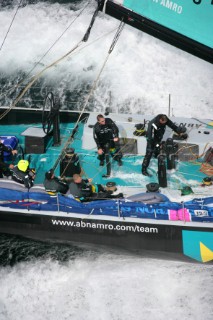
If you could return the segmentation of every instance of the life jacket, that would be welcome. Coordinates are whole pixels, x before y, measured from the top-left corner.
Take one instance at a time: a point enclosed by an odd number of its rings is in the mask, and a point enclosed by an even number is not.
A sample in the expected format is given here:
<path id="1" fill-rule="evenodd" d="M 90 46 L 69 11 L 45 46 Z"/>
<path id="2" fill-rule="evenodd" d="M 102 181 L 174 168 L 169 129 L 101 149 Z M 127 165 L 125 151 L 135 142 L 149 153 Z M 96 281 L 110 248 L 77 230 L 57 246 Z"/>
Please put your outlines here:
<path id="1" fill-rule="evenodd" d="M 21 184 L 24 184 L 26 188 L 30 188 L 32 187 L 34 183 L 33 180 L 32 175 L 28 174 L 30 173 L 30 170 L 25 171 L 27 172 L 20 171 L 16 165 L 12 170 L 12 179 L 17 182 Z"/>

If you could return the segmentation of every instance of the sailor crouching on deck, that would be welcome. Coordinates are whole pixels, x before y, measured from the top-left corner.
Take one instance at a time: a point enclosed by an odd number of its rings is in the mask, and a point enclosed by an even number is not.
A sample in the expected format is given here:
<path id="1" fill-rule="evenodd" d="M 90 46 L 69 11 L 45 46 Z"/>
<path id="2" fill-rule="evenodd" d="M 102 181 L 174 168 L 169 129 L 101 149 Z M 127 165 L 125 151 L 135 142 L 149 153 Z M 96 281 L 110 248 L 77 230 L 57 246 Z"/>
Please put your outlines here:
<path id="1" fill-rule="evenodd" d="M 4 152 L 8 152 L 13 154 L 11 155 L 13 155 L 17 154 L 17 150 L 13 150 L 10 148 L 4 145 L 0 139 L 0 178 L 3 178 L 3 174 L 4 175 L 8 176 L 11 175 L 10 169 L 13 169 L 14 167 L 14 165 L 12 164 L 8 164 L 4 162 Z"/>
<path id="2" fill-rule="evenodd" d="M 105 158 L 107 163 L 109 162 L 109 154 L 112 154 L 111 155 L 115 161 L 117 161 L 119 166 L 123 165 L 122 164 L 121 157 L 122 159 L 122 153 L 120 152 L 119 139 L 119 130 L 115 123 L 109 118 L 104 118 L 104 116 L 100 114 L 97 117 L 97 122 L 94 126 L 93 131 L 93 136 L 95 141 L 97 145 L 98 153 L 98 157 L 100 161 L 100 166 L 104 165 Z M 107 165 L 107 176 L 110 176 L 111 171 L 111 167 Z"/>
<path id="3" fill-rule="evenodd" d="M 17 182 L 21 184 L 24 184 L 26 188 L 30 188 L 33 186 L 35 177 L 35 169 L 30 169 L 29 166 L 29 162 L 26 160 L 20 160 L 16 166 L 12 169 L 12 179 Z"/>
<path id="4" fill-rule="evenodd" d="M 86 202 L 86 201 L 106 199 L 113 198 L 122 198 L 124 194 L 120 193 L 117 195 L 112 195 L 112 192 L 107 191 L 101 184 L 93 185 L 91 184 L 92 180 L 91 178 L 87 179 L 82 179 L 82 177 L 78 174 L 74 174 L 73 176 L 73 180 L 70 184 L 69 187 L 69 191 L 72 196 L 78 200 L 82 202 Z"/>
<path id="5" fill-rule="evenodd" d="M 54 175 L 54 170 L 52 169 L 50 169 L 45 175 L 44 185 L 46 192 L 52 195 L 54 195 L 57 193 L 66 194 L 69 188 L 66 182 L 63 181 Z"/>
<path id="6" fill-rule="evenodd" d="M 162 140 L 167 126 L 171 128 L 173 130 L 178 134 L 183 134 L 186 132 L 186 128 L 182 126 L 176 126 L 167 116 L 163 114 L 160 114 L 150 121 L 148 125 L 147 136 L 147 143 L 146 152 L 142 165 L 142 174 L 146 176 L 152 176 L 148 173 L 147 169 L 149 165 L 151 158 L 154 152 L 155 157 L 159 156 L 160 150 L 160 144 Z"/>

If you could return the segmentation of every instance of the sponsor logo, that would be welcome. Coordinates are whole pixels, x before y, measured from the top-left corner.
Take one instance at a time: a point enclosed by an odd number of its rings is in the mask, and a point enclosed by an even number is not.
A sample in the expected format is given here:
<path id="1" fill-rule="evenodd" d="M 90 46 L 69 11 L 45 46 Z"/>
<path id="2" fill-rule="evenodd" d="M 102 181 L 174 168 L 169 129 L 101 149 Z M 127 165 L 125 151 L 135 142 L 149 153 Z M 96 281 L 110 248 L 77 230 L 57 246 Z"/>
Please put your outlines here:
<path id="1" fill-rule="evenodd" d="M 134 232 L 143 233 L 158 233 L 158 228 L 154 227 L 141 226 L 137 225 L 124 225 L 116 224 L 116 225 L 105 223 L 85 222 L 81 220 L 76 222 L 72 221 L 64 220 L 53 220 L 52 218 L 52 224 L 58 226 L 66 226 L 76 228 L 83 228 L 107 230 L 122 231 Z"/>
<path id="2" fill-rule="evenodd" d="M 200 217 L 208 216 L 208 211 L 206 210 L 194 210 L 194 212 L 195 216 Z"/>
<path id="3" fill-rule="evenodd" d="M 201 262 L 208 262 L 213 260 L 213 234 L 212 232 L 198 231 L 191 231 L 183 230 L 182 232 L 183 246 L 183 253 L 191 258 Z"/>
<path id="4" fill-rule="evenodd" d="M 160 4 L 160 5 L 165 7 L 166 8 L 175 12 L 179 14 L 181 14 L 183 10 L 183 7 L 182 6 L 177 4 L 176 2 L 167 0 L 153 0 L 153 2 Z"/>

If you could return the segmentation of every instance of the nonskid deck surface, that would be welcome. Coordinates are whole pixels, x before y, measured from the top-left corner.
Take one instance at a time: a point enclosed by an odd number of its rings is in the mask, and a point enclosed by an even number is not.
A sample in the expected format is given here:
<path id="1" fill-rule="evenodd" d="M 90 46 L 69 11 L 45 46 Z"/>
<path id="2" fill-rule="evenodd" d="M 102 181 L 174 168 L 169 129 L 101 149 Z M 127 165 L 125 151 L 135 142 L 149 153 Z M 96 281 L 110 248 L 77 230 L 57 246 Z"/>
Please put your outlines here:
<path id="1" fill-rule="evenodd" d="M 88 122 L 84 126 L 81 122 L 73 142 L 67 145 L 76 123 L 61 123 L 60 129 L 61 135 L 61 142 L 59 146 L 53 146 L 53 140 L 51 136 L 47 144 L 45 153 L 33 153 L 24 155 L 26 160 L 30 155 L 30 166 L 36 168 L 36 185 L 28 190 L 23 186 L 11 180 L 0 179 L 1 195 L 1 217 L 0 232 L 18 234 L 43 240 L 47 237 L 52 240 L 71 241 L 100 244 L 111 246 L 120 246 L 129 250 L 140 250 L 165 251 L 180 254 L 202 262 L 212 262 L 212 203 L 213 185 L 204 187 L 200 186 L 205 175 L 200 170 L 203 161 L 177 162 L 176 170 L 167 171 L 167 188 L 160 188 L 160 193 L 146 194 L 147 186 L 150 182 L 158 182 L 158 168 L 157 159 L 152 159 L 148 171 L 153 174 L 151 178 L 146 177 L 141 174 L 142 155 L 123 154 L 123 166 L 118 166 L 117 162 L 111 159 L 112 165 L 111 176 L 106 179 L 101 176 L 106 173 L 106 167 L 100 167 L 96 148 L 91 136 L 92 129 L 88 127 Z M 83 203 L 63 195 L 52 196 L 46 193 L 42 185 L 46 171 L 58 164 L 55 170 L 57 176 L 62 175 L 60 168 L 60 156 L 66 147 L 73 147 L 79 158 L 84 178 L 92 178 L 94 183 L 106 184 L 109 180 L 117 183 L 117 193 L 124 193 L 124 199 L 101 200 Z M 28 127 L 41 127 L 41 125 L 31 123 L 30 125 L 22 125 L 0 126 L 0 135 L 14 135 L 19 139 L 19 143 L 25 151 L 27 142 L 22 134 Z M 181 189 L 185 186 L 189 186 L 194 190 L 192 194 L 181 196 Z M 134 124 L 128 124 L 130 139 Z M 146 141 L 144 136 L 142 141 L 138 141 L 139 146 Z M 13 159 L 15 165 L 18 159 Z M 94 124 L 94 119 L 89 120 Z M 206 146 L 206 140 L 202 145 Z M 85 140 L 85 136 L 90 138 Z"/>
<path id="2" fill-rule="evenodd" d="M 61 153 L 63 148 L 71 134 L 75 124 L 73 123 L 69 123 L 67 124 L 63 124 L 60 126 L 61 138 L 61 143 L 57 146 L 53 146 L 53 142 L 52 137 L 49 141 L 47 145 L 46 152 L 39 154 L 24 154 L 25 159 L 28 159 L 30 155 L 30 166 L 36 169 L 36 176 L 35 183 L 39 184 L 43 183 L 45 174 L 46 170 L 47 171 L 54 166 L 57 160 Z M 19 144 L 25 151 L 25 138 L 22 134 L 26 129 L 30 127 L 41 128 L 41 125 L 35 124 L 31 124 L 29 125 L 16 125 L 4 126 L 0 126 L 0 136 L 7 135 L 16 136 L 19 140 Z M 55 173 L 58 177 L 60 174 L 60 167 L 58 166 L 55 171 Z M 79 129 L 78 134 L 82 134 L 82 125 L 79 125 Z M 80 141 L 80 136 L 78 139 L 78 135 L 76 135 L 76 142 Z M 16 158 L 13 162 L 16 163 Z"/>
<path id="3" fill-rule="evenodd" d="M 137 155 L 123 155 L 123 165 L 119 167 L 117 162 L 112 160 L 112 170 L 110 178 L 103 178 L 102 175 L 106 173 L 106 166 L 100 167 L 96 148 L 89 150 L 82 149 L 82 144 L 83 124 L 79 124 L 79 129 L 75 136 L 75 140 L 70 145 L 70 147 L 74 148 L 79 157 L 81 166 L 83 170 L 83 174 L 85 178 L 92 178 L 94 183 L 100 183 L 105 184 L 109 181 L 114 181 L 117 185 L 126 195 L 146 191 L 146 185 L 151 182 L 158 182 L 157 169 L 157 159 L 152 159 L 149 169 L 149 171 L 153 176 L 150 178 L 146 177 L 141 174 L 141 165 L 143 160 L 143 156 Z M 191 186 L 195 194 L 211 196 L 212 192 L 211 187 L 201 187 L 202 179 L 206 176 L 200 170 L 202 163 L 198 161 L 186 162 L 182 162 L 178 161 L 176 164 L 176 170 L 167 171 L 168 187 L 160 191 L 165 194 L 170 194 L 172 198 L 175 197 L 180 196 L 181 192 L 180 189 L 185 186 Z M 76 123 L 62 123 L 60 128 L 61 136 L 61 144 L 58 146 L 53 146 L 52 139 L 49 142 L 47 146 L 46 153 L 42 154 L 31 154 L 31 167 L 36 168 L 37 173 L 35 183 L 42 184 L 44 179 L 45 172 L 54 166 L 69 138 Z M 0 126 L 0 135 L 14 135 L 19 139 L 19 143 L 25 150 L 24 143 L 24 136 L 21 134 L 29 127 L 42 127 L 37 124 L 32 124 L 28 125 L 12 125 L 8 127 L 4 126 Z M 60 162 L 55 171 L 56 176 L 60 176 Z M 29 155 L 25 153 L 25 158 L 27 159 Z"/>

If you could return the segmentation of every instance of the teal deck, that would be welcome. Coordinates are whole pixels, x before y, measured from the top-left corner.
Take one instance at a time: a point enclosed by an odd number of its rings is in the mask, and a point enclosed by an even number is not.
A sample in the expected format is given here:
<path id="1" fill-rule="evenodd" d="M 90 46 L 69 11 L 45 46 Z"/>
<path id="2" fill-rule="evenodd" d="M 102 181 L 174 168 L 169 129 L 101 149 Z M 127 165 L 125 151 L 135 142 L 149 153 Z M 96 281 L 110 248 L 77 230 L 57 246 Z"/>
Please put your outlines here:
<path id="1" fill-rule="evenodd" d="M 149 169 L 152 174 L 151 178 L 144 177 L 141 173 L 141 165 L 143 157 L 139 155 L 124 155 L 123 160 L 123 166 L 119 167 L 116 161 L 112 162 L 112 172 L 110 178 L 102 178 L 102 174 L 106 174 L 106 168 L 99 166 L 96 149 L 92 150 L 83 150 L 81 146 L 81 138 L 83 131 L 83 124 L 79 124 L 79 129 L 75 136 L 75 141 L 68 145 L 76 150 L 74 151 L 79 155 L 81 166 L 83 170 L 85 178 L 93 178 L 93 183 L 100 183 L 104 184 L 108 181 L 114 181 L 118 185 L 123 186 L 143 188 L 150 182 L 158 182 L 157 171 L 157 159 L 152 159 Z M 60 128 L 61 136 L 61 146 L 53 146 L 52 137 L 48 144 L 47 149 L 45 154 L 31 154 L 31 167 L 35 167 L 37 173 L 35 182 L 40 184 L 43 183 L 45 172 L 54 166 L 58 159 L 71 134 L 75 124 L 71 123 L 66 124 L 62 123 Z M 205 176 L 202 172 L 199 171 L 201 163 L 197 162 L 178 162 L 176 170 L 167 173 L 168 185 L 169 189 L 179 189 L 184 186 L 188 185 L 192 187 L 199 186 Z M 9 130 L 8 131 L 8 126 L 0 126 L 0 135 L 15 135 L 19 140 L 20 145 L 24 148 L 24 141 L 25 137 L 20 134 L 27 129 L 30 125 L 10 125 Z M 55 173 L 58 177 L 60 174 L 60 165 L 56 167 Z M 31 124 L 30 127 L 42 127 L 40 126 Z M 25 159 L 29 156 L 26 154 Z"/>

